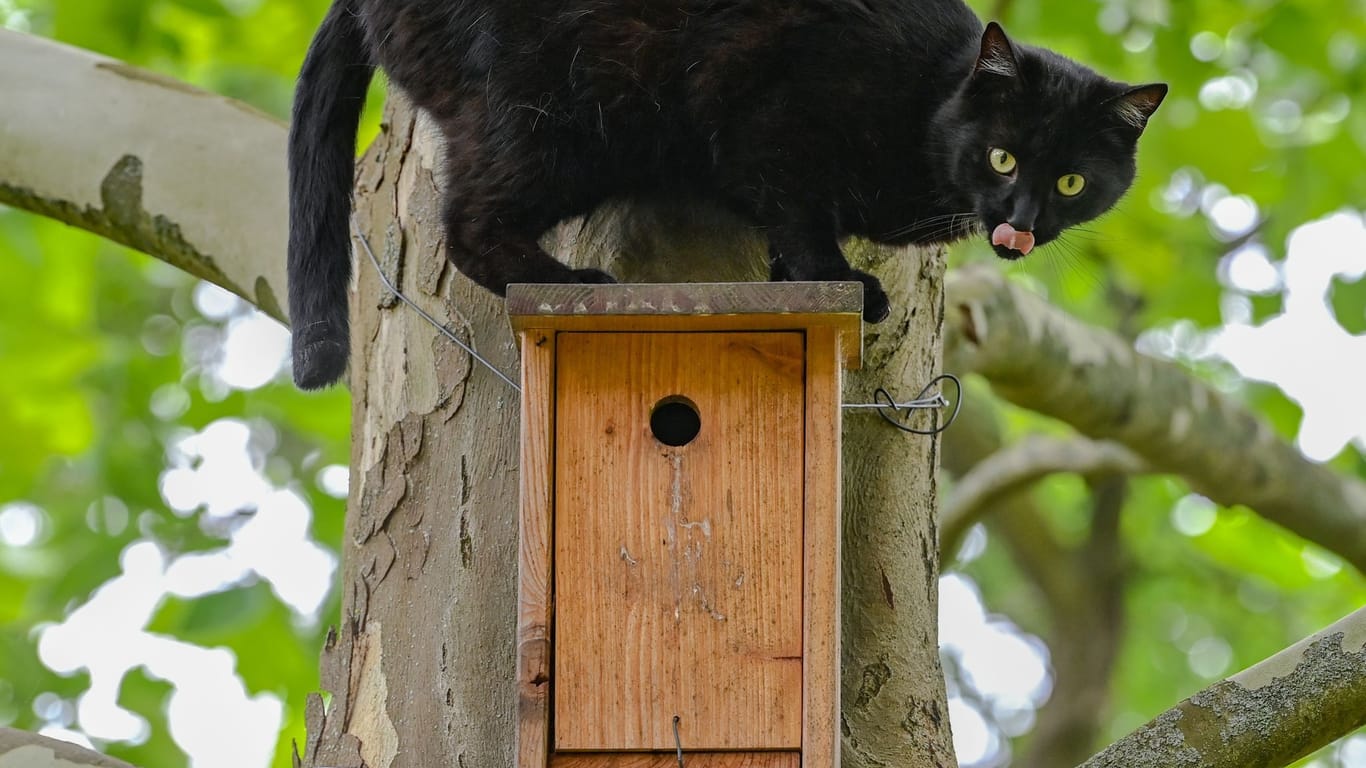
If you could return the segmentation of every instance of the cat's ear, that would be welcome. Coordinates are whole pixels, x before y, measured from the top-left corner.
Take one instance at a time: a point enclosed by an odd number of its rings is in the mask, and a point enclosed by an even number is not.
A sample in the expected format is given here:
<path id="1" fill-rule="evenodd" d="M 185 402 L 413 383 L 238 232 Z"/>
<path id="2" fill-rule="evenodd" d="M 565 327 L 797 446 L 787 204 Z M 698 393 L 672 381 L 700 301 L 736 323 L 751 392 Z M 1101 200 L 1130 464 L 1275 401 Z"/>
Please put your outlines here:
<path id="1" fill-rule="evenodd" d="M 988 23 L 982 35 L 980 53 L 972 74 L 987 73 L 1003 77 L 1016 77 L 1019 71 L 1018 62 L 1012 45 L 1001 26 L 994 21 Z"/>
<path id="2" fill-rule="evenodd" d="M 1122 93 L 1107 100 L 1103 106 L 1122 121 L 1139 132 L 1145 128 L 1149 119 L 1162 102 L 1168 91 L 1168 86 L 1164 83 L 1154 83 L 1130 88 Z"/>

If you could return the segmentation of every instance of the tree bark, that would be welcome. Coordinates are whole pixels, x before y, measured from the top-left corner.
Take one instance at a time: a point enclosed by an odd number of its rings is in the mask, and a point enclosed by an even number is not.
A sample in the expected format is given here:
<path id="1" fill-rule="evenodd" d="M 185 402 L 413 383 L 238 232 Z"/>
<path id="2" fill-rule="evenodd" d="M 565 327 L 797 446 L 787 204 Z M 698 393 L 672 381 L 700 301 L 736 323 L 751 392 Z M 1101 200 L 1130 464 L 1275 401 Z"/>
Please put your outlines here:
<path id="1" fill-rule="evenodd" d="M 367 258 L 361 255 L 353 301 L 353 486 L 343 571 L 343 625 L 325 653 L 323 686 L 334 694 L 330 709 L 311 701 L 303 765 L 349 768 L 430 765 L 497 766 L 510 764 L 516 551 L 518 395 L 385 291 Z M 934 533 L 936 439 L 899 433 L 874 417 L 850 416 L 845 427 L 844 695 L 843 756 L 848 766 L 900 765 L 955 766 L 937 652 L 937 552 Z M 359 165 L 357 215 L 384 270 L 410 298 L 508 373 L 517 367 L 517 352 L 499 301 L 457 274 L 445 258 L 436 181 L 437 141 L 398 99 L 393 99 L 379 140 Z M 567 222 L 544 237 L 546 249 L 572 265 L 604 268 L 629 281 L 763 279 L 765 245 L 757 234 L 718 209 L 647 202 L 606 208 L 589 219 Z M 912 394 L 938 371 L 943 253 L 856 247 L 854 256 L 877 271 L 899 298 L 894 316 L 867 334 L 864 369 L 848 382 L 851 395 L 866 399 L 879 384 Z"/>
<path id="2" fill-rule="evenodd" d="M 1291 647 L 1191 697 L 1109 747 L 1083 764 L 1082 768 L 1280 768 L 1366 725 L 1366 609 L 1362 609 Z"/>
<path id="3" fill-rule="evenodd" d="M 846 766 L 956 766 L 948 720 L 943 675 L 938 656 L 938 591 L 937 496 L 938 438 L 910 435 L 892 428 L 870 411 L 846 415 L 844 429 L 843 708 L 844 758 Z M 851 249 L 852 255 L 872 265 L 893 298 L 892 316 L 877 326 L 865 326 L 864 368 L 852 376 L 846 387 L 846 401 L 870 402 L 877 387 L 885 386 L 900 400 L 913 396 L 941 370 L 944 259 L 942 251 L 891 250 L 865 246 Z M 931 420 L 921 420 L 920 428 L 931 426 Z"/>

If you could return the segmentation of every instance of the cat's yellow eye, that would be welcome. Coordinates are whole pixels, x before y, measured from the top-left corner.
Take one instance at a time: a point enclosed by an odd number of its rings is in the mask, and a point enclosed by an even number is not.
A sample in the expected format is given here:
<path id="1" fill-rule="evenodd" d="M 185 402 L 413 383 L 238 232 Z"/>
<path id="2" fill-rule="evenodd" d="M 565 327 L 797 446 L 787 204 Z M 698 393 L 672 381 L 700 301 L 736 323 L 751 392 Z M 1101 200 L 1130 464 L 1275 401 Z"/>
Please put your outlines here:
<path id="1" fill-rule="evenodd" d="M 1075 196 L 1081 193 L 1085 186 L 1085 178 L 1079 174 L 1071 173 L 1058 178 L 1057 187 L 1058 192 L 1064 196 L 1071 197 Z"/>
<path id="2" fill-rule="evenodd" d="M 1004 149 L 998 148 L 990 148 L 988 155 L 989 162 L 993 170 L 1002 175 L 1009 175 L 1016 169 L 1017 163 L 1016 159 L 1011 153 Z"/>

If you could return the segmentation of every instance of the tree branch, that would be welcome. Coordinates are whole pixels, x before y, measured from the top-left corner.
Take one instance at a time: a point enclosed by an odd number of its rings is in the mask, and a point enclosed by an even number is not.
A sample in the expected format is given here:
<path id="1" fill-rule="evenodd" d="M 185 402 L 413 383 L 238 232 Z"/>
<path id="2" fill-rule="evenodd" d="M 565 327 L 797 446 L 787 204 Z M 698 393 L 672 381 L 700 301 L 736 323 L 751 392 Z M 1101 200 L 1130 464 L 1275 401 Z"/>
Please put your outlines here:
<path id="1" fill-rule="evenodd" d="M 1118 441 L 1148 462 L 1152 469 L 1184 476 L 1197 491 L 1223 505 L 1246 504 L 1263 516 L 1341 556 L 1366 572 L 1366 484 L 1309 461 L 1248 409 L 1201 382 L 1173 364 L 1139 355 L 1128 343 L 1107 331 L 1087 326 L 990 270 L 969 267 L 951 274 L 947 282 L 948 302 L 945 358 L 949 371 L 982 373 L 1003 397 L 1024 407 L 1063 420 L 1090 437 Z"/>
<path id="2" fill-rule="evenodd" d="M 249 106 L 122 63 L 51 41 L 0 29 L 0 102 L 5 105 L 5 134 L 0 146 L 0 203 L 48 216 L 125 244 L 233 291 L 277 319 L 284 319 L 285 258 L 286 215 L 285 125 Z"/>
<path id="3" fill-rule="evenodd" d="M 1315 635 L 1185 700 L 1085 762 L 1082 768 L 1274 768 L 1287 765 L 1366 724 L 1366 609 L 1361 609 Z"/>
<path id="4" fill-rule="evenodd" d="M 70 743 L 29 732 L 7 728 L 0 728 L 0 764 L 7 768 L 73 768 L 77 766 L 87 766 L 91 768 L 135 768 L 127 763 Z"/>
<path id="5" fill-rule="evenodd" d="M 1031 435 L 985 458 L 957 481 L 941 507 L 941 553 L 955 553 L 963 535 L 1003 496 L 1014 493 L 1050 474 L 1068 472 L 1088 476 L 1100 474 L 1137 474 L 1147 471 L 1147 464 L 1122 445 L 1083 438 L 1061 439 Z"/>

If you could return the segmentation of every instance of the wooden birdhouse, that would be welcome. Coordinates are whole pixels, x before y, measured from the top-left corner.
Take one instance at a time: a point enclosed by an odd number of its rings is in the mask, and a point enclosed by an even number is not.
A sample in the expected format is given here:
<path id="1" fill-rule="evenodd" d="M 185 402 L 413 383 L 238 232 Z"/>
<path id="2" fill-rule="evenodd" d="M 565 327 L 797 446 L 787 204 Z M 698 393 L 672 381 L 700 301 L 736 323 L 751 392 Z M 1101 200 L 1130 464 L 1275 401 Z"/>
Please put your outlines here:
<path id="1" fill-rule="evenodd" d="M 828 768 L 838 765 L 839 691 L 840 423 L 841 370 L 860 364 L 862 287 L 855 283 L 762 283 L 758 284 L 520 285 L 509 289 L 507 311 L 520 338 L 523 364 L 518 651 L 518 768 L 677 768 L 680 747 L 686 768 Z"/>

